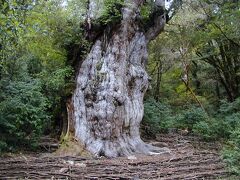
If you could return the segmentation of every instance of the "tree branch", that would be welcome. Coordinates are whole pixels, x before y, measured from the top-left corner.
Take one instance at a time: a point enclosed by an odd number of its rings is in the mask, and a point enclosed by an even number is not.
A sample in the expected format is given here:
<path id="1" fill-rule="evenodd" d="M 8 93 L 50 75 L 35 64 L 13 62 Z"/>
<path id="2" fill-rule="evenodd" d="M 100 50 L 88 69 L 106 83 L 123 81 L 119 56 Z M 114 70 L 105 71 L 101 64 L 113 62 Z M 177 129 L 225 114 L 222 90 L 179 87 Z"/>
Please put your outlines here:
<path id="1" fill-rule="evenodd" d="M 153 23 L 151 27 L 149 27 L 148 31 L 146 33 L 146 37 L 148 41 L 154 40 L 153 39 L 157 36 L 158 36 L 161 31 L 163 31 L 166 22 L 165 5 L 165 0 L 155 0 L 154 3 L 153 19 Z"/>
<path id="2" fill-rule="evenodd" d="M 150 27 L 146 34 L 146 36 L 149 41 L 154 39 L 161 31 L 163 31 L 165 24 L 172 19 L 172 17 L 176 14 L 178 9 L 180 8 L 182 4 L 182 0 L 171 0 L 170 4 L 168 9 L 166 11 L 166 7 L 165 0 L 154 0 L 154 4 L 153 19 L 153 23 L 152 27 Z"/>

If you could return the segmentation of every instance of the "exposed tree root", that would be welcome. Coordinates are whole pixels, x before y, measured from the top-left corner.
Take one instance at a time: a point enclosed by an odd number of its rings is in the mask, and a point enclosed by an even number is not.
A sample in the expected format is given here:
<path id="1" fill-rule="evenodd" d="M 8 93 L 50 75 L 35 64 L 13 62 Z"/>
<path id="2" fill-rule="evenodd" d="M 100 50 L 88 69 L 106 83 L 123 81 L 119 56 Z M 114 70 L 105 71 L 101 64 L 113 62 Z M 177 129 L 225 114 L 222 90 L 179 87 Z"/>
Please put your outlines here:
<path id="1" fill-rule="evenodd" d="M 218 143 L 209 143 L 203 142 L 196 138 L 177 135 L 161 135 L 161 142 L 167 144 L 167 146 L 171 151 L 171 155 L 165 154 L 148 156 L 144 155 L 135 155 L 134 158 L 123 157 L 111 159 L 103 158 L 96 158 L 73 156 L 66 156 L 62 157 L 42 154 L 34 155 L 23 155 L 11 157 L 4 157 L 0 158 L 0 179 L 83 179 L 150 179 L 173 180 L 177 180 L 182 179 L 186 180 L 195 179 L 226 179 L 230 176 L 225 169 L 222 161 L 218 153 Z M 150 152 L 167 152 L 164 150 L 155 148 L 154 146 L 143 144 L 139 148 L 145 148 Z M 148 142 L 156 145 L 160 143 L 155 141 L 153 142 Z"/>
<path id="2" fill-rule="evenodd" d="M 164 154 L 164 155 L 168 154 L 170 155 L 171 150 L 166 147 L 162 148 L 151 145 L 144 142 L 139 138 L 136 138 L 132 139 L 128 137 L 126 138 L 122 138 L 115 141 L 98 141 L 96 144 L 94 143 L 87 145 L 89 150 L 94 153 L 95 157 L 99 157 L 103 156 L 112 158 L 115 157 L 125 157 L 127 156 L 139 154 L 144 155 L 160 155 Z M 97 146 L 95 145 L 98 144 Z"/>

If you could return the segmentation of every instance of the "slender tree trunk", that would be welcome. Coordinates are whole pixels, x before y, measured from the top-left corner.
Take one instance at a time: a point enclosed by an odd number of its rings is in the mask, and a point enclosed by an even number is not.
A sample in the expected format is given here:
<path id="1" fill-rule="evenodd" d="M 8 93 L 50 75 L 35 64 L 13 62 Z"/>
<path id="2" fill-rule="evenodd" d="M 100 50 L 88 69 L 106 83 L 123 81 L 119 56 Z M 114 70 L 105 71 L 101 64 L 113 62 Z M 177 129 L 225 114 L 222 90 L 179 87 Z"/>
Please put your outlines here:
<path id="1" fill-rule="evenodd" d="M 154 16 L 152 27 L 149 27 L 148 32 L 144 32 L 140 27 L 139 20 L 139 9 L 143 2 L 142 0 L 125 0 L 126 5 L 122 10 L 122 19 L 120 23 L 111 27 L 106 28 L 101 36 L 95 40 L 89 53 L 81 65 L 77 77 L 77 85 L 71 100 L 68 106 L 68 114 L 70 125 L 69 129 L 74 133 L 75 137 L 85 146 L 88 151 L 97 156 L 101 155 L 109 157 L 123 156 L 138 153 L 150 154 L 155 153 L 164 153 L 168 151 L 166 148 L 160 149 L 144 143 L 141 139 L 139 131 L 140 123 L 143 117 L 143 98 L 148 86 L 148 75 L 145 70 L 145 65 L 148 57 L 147 48 L 148 42 L 157 36 L 163 29 L 165 22 L 165 16 L 163 8 L 164 4 L 164 0 L 156 0 L 155 4 L 158 9 L 159 13 Z M 90 0 L 89 18 L 93 18 L 98 12 L 96 4 L 97 0 Z"/>
<path id="2" fill-rule="evenodd" d="M 159 101 L 160 99 L 160 90 L 162 78 L 162 62 L 159 62 L 157 66 L 157 78 L 156 83 L 155 96 L 155 100 Z"/>

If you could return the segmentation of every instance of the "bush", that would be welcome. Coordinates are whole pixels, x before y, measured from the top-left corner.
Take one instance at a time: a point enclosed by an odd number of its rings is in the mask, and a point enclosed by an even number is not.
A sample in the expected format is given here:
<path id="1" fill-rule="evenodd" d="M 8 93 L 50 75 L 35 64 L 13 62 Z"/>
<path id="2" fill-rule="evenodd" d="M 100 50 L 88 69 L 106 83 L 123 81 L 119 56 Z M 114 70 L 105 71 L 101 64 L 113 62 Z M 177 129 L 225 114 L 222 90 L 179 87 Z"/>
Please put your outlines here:
<path id="1" fill-rule="evenodd" d="M 206 140 L 218 140 L 222 138 L 226 140 L 230 137 L 231 133 L 237 128 L 235 127 L 240 127 L 240 111 L 239 113 L 240 102 L 238 98 L 235 102 L 228 103 L 224 101 L 215 115 L 209 116 L 205 111 L 200 108 L 195 107 L 191 107 L 182 111 L 178 112 L 174 115 L 171 107 L 166 105 L 162 103 L 157 102 L 152 99 L 150 99 L 145 102 L 145 112 L 143 122 L 145 128 L 146 134 L 153 135 L 160 132 L 166 132 L 169 128 L 186 129 L 201 137 Z"/>
<path id="2" fill-rule="evenodd" d="M 178 128 L 182 129 L 186 129 L 186 128 L 190 130 L 190 131 L 192 130 L 194 125 L 200 122 L 204 122 L 207 121 L 208 117 L 208 115 L 200 108 L 193 107 L 189 109 L 184 111 L 180 114 L 177 115 L 175 119 L 175 126 Z"/>
<path id="3" fill-rule="evenodd" d="M 199 122 L 194 125 L 193 126 L 193 130 L 194 134 L 200 135 L 203 139 L 207 140 L 211 140 L 215 138 L 214 130 L 213 129 L 210 125 L 209 123 L 202 121 Z"/>
<path id="4" fill-rule="evenodd" d="M 48 102 L 41 92 L 41 85 L 38 80 L 29 78 L 24 81 L 22 81 L 3 83 L 3 81 L 1 85 L 7 85 L 2 88 L 2 92 L 0 95 L 1 102 L 0 103 L 0 135 L 1 139 L 0 146 L 0 152 L 7 149 L 11 150 L 17 146 L 21 146 L 23 147 L 27 145 L 33 144 L 41 134 L 44 128 L 44 125 L 48 122 L 49 118 L 48 114 L 45 112 L 48 106 Z"/>
<path id="5" fill-rule="evenodd" d="M 170 126 L 171 120 L 171 111 L 169 106 L 160 102 L 157 102 L 153 99 L 148 99 L 144 104 L 144 117 L 143 119 L 142 126 L 144 130 L 145 135 L 152 136 L 154 137 L 157 133 L 164 132 L 166 132 L 167 131 L 169 126 Z"/>
<path id="6" fill-rule="evenodd" d="M 228 141 L 228 145 L 224 148 L 223 152 L 222 152 L 224 160 L 227 164 L 229 168 L 229 170 L 233 173 L 237 175 L 240 175 L 240 126 L 233 131 L 232 132 L 230 136 L 230 140 Z"/>
<path id="7" fill-rule="evenodd" d="M 228 115 L 224 117 L 224 120 L 228 125 L 230 129 L 230 131 L 233 131 L 236 127 L 240 126 L 240 112 L 236 112 L 238 113 L 235 113 Z"/>
<path id="8" fill-rule="evenodd" d="M 219 113 L 222 115 L 226 115 L 233 114 L 233 113 L 240 112 L 240 98 L 238 98 L 233 102 L 228 102 L 225 100 L 221 101 L 221 105 L 219 109 Z"/>
<path id="9" fill-rule="evenodd" d="M 205 140 L 217 140 L 221 138 L 225 138 L 224 139 L 228 138 L 230 134 L 231 128 L 230 128 L 228 123 L 222 119 L 209 118 L 207 121 L 203 121 L 197 122 L 197 123 L 193 125 L 193 131 L 195 135 L 199 135 L 200 136 Z"/>
<path id="10" fill-rule="evenodd" d="M 1 153 L 7 150 L 7 146 L 6 142 L 0 140 L 0 153 Z"/>
<path id="11" fill-rule="evenodd" d="M 240 102 L 239 98 L 234 101 L 235 102 L 230 102 L 222 101 L 222 103 L 217 113 L 214 117 L 207 119 L 202 118 L 194 125 L 193 126 L 193 132 L 198 135 L 202 137 L 206 140 L 216 140 L 222 138 L 226 139 L 230 138 L 231 133 L 237 128 L 235 127 L 240 127 Z"/>

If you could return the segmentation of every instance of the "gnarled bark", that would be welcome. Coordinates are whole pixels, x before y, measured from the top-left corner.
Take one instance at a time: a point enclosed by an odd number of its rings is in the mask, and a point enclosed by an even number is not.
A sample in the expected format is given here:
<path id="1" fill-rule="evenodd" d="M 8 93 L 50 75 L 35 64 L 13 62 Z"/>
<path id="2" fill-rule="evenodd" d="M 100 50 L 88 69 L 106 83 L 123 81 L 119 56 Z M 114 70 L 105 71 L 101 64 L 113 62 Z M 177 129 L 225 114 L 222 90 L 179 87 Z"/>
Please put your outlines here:
<path id="1" fill-rule="evenodd" d="M 135 153 L 142 153 L 147 154 L 168 152 L 168 149 L 160 149 L 144 143 L 140 137 L 139 129 L 140 123 L 143 117 L 143 98 L 148 86 L 148 75 L 145 70 L 145 65 L 148 57 L 147 48 L 147 43 L 159 34 L 163 28 L 165 23 L 164 4 L 164 0 L 156 0 L 155 3 L 162 12 L 157 14 L 153 20 L 152 27 L 149 27 L 148 32 L 144 32 L 140 27 L 140 23 L 137 19 L 139 15 L 139 9 L 143 2 L 142 0 L 125 0 L 125 5 L 122 9 L 122 19 L 120 23 L 110 28 L 106 28 L 101 36 L 96 39 L 88 55 L 81 65 L 77 77 L 77 86 L 71 100 L 71 108 L 68 108 L 69 118 L 73 122 L 75 137 L 84 144 L 87 150 L 96 155 L 103 155 L 109 157 L 123 156 Z M 98 9 L 95 9 L 97 0 L 90 0 L 90 14 L 89 18 L 94 18 L 94 14 L 99 14 Z"/>

